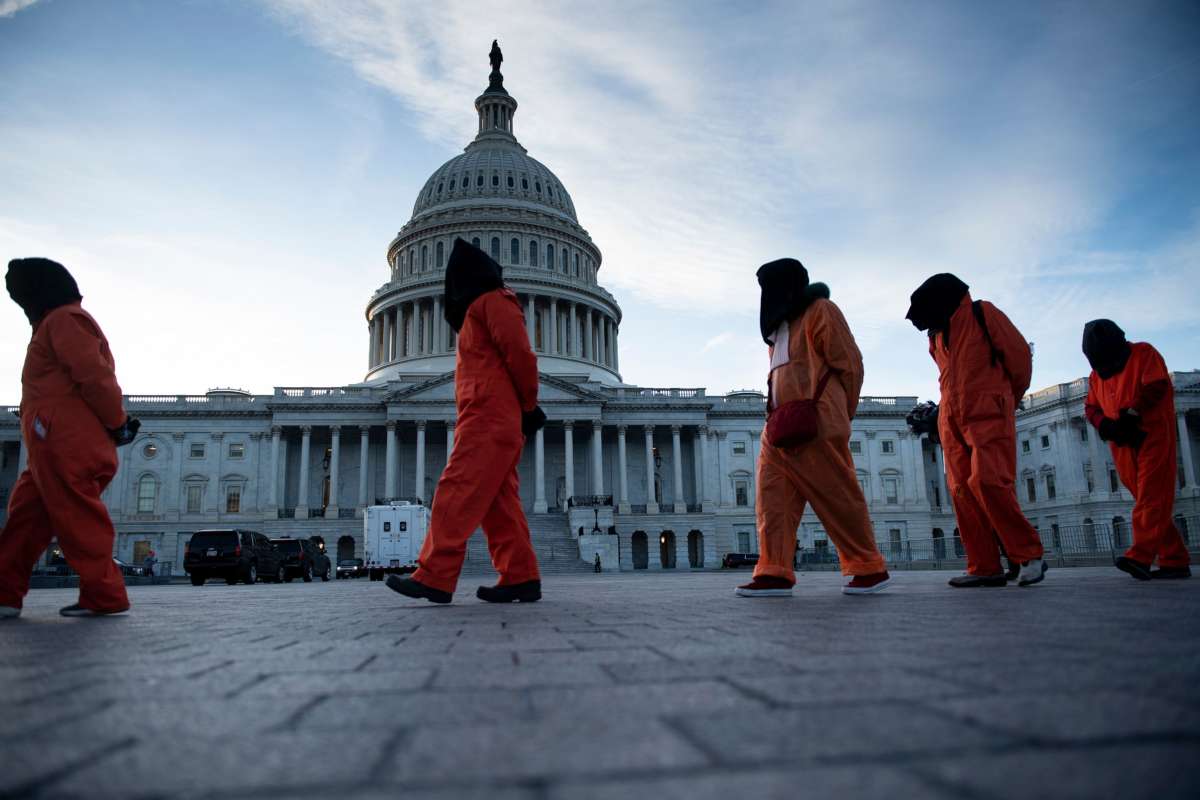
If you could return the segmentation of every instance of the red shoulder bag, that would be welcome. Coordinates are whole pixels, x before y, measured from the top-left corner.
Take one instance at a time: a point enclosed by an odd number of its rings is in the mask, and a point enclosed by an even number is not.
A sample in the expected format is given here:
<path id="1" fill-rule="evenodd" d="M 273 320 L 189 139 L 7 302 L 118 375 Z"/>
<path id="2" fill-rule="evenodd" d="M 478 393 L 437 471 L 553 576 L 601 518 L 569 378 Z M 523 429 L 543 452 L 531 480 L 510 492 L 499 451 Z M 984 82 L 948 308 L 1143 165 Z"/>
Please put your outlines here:
<path id="1" fill-rule="evenodd" d="M 813 398 L 790 401 L 778 407 L 773 406 L 773 381 L 769 377 L 766 433 L 768 442 L 774 447 L 783 448 L 795 447 L 814 440 L 818 433 L 818 403 L 833 372 L 828 369 L 818 382 Z"/>

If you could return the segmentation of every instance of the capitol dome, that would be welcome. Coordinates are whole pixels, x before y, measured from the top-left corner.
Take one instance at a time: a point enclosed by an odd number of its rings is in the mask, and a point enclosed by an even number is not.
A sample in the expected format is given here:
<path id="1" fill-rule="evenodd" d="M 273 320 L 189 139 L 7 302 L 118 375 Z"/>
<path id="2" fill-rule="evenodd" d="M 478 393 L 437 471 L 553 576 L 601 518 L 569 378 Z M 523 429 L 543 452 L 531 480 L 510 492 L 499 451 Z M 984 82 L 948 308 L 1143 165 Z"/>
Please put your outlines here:
<path id="1" fill-rule="evenodd" d="M 614 297 L 597 283 L 603 255 L 579 222 L 569 191 L 548 167 L 528 155 L 515 136 L 513 122 L 518 103 L 504 88 L 499 47 L 493 42 L 490 85 L 475 101 L 479 125 L 474 139 L 462 152 L 435 170 L 418 193 L 411 216 L 387 248 L 390 280 L 371 297 L 366 310 L 370 341 L 368 382 L 380 382 L 410 376 L 446 374 L 455 368 L 455 335 L 441 316 L 445 264 L 456 237 L 488 251 L 503 267 L 505 282 L 520 297 L 541 373 L 584 378 L 606 384 L 620 383 L 617 337 L 622 313 Z"/>

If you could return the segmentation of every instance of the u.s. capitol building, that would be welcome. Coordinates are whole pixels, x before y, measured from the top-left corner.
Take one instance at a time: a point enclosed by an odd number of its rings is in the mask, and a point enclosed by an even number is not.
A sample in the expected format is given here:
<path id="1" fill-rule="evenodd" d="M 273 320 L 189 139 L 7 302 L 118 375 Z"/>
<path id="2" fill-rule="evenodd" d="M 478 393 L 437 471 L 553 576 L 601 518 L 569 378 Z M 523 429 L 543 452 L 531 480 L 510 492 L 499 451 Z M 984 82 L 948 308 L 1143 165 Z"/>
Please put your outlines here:
<path id="1" fill-rule="evenodd" d="M 540 402 L 550 421 L 527 445 L 520 466 L 521 490 L 539 556 L 549 570 L 579 568 L 601 551 L 609 569 L 717 568 L 724 552 L 755 552 L 755 466 L 766 407 L 758 390 L 710 396 L 701 388 L 631 386 L 622 381 L 619 348 L 622 308 L 600 282 L 602 252 L 579 222 L 569 191 L 549 168 L 528 155 L 513 133 L 517 103 L 494 68 L 488 89 L 475 100 L 479 130 L 464 152 L 439 167 L 418 192 L 411 217 L 387 247 L 388 280 L 369 297 L 365 315 L 368 359 L 364 382 L 346 387 L 278 387 L 269 396 L 219 389 L 200 396 L 128 395 L 127 410 L 144 422 L 138 440 L 120 451 L 120 470 L 104 496 L 119 533 L 115 556 L 137 561 L 151 548 L 179 574 L 186 540 L 198 529 L 235 526 L 261 530 L 271 536 L 320 537 L 336 558 L 362 557 L 362 508 L 388 499 L 415 498 L 429 504 L 454 442 L 454 334 L 441 315 L 444 268 L 453 241 L 458 236 L 484 249 L 503 265 L 506 283 L 520 296 L 541 375 Z M 953 536 L 954 525 L 939 447 L 909 434 L 904 419 L 917 397 L 862 397 L 850 444 L 883 552 L 896 557 L 910 541 Z M 1129 518 L 1129 496 L 1110 482 L 1108 453 L 1087 436 L 1078 381 L 1038 393 L 1021 418 L 1021 499 L 1044 526 Z M 1196 514 L 1196 472 L 1192 443 L 1200 406 L 1200 374 L 1178 374 L 1181 446 L 1181 506 Z M 0 414 L 0 515 L 25 459 L 15 417 Z M 811 510 L 801 525 L 800 546 L 817 555 L 830 546 Z M 467 565 L 479 566 L 488 559 L 480 537 L 472 538 Z"/>

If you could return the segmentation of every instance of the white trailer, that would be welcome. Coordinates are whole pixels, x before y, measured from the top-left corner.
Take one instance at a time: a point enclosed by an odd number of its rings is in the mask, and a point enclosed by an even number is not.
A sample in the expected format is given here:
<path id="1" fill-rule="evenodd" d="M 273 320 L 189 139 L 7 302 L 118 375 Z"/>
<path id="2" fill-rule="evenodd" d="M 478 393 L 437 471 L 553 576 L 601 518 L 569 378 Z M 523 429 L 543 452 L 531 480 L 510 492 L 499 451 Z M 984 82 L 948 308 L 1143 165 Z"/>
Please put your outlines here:
<path id="1" fill-rule="evenodd" d="M 386 574 L 401 574 L 415 571 L 419 554 L 425 540 L 429 523 L 429 511 L 426 506 L 405 501 L 395 501 L 386 505 L 368 506 L 364 512 L 364 558 L 370 580 L 382 580 Z"/>

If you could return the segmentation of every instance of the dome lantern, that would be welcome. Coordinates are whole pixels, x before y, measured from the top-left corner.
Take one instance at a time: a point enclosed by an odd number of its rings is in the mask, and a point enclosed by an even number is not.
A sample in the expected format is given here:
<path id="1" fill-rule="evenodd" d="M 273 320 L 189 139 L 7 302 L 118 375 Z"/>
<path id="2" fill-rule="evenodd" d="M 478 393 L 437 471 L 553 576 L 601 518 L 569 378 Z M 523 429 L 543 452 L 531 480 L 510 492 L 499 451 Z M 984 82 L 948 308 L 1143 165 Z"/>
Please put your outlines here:
<path id="1" fill-rule="evenodd" d="M 489 78 L 489 87 L 474 101 L 478 114 L 478 133 L 476 141 L 486 138 L 498 137 L 515 142 L 512 120 L 518 104 L 503 86 L 503 76 L 500 70 L 503 56 L 497 41 L 494 39 L 489 57 L 492 68 Z"/>

